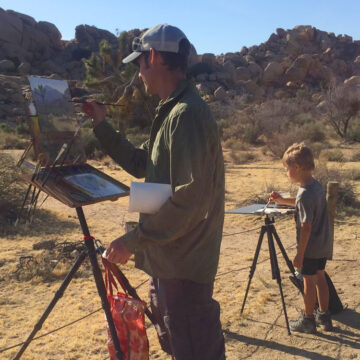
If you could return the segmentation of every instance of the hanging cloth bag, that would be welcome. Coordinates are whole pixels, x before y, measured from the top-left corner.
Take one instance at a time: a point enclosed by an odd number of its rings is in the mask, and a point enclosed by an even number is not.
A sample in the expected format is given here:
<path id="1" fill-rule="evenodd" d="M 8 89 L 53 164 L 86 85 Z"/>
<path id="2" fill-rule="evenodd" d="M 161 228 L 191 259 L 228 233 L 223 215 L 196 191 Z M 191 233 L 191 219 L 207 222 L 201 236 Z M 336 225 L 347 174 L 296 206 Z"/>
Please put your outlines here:
<path id="1" fill-rule="evenodd" d="M 149 360 L 149 345 L 145 325 L 144 313 L 146 306 L 145 302 L 130 297 L 127 292 L 121 279 L 117 271 L 116 265 L 103 258 L 102 259 L 105 270 L 105 285 L 112 315 L 124 360 Z M 115 349 L 109 328 L 107 323 L 108 343 L 108 349 L 110 356 L 110 360 L 116 360 Z M 118 291 L 118 284 L 120 284 L 123 292 Z"/>

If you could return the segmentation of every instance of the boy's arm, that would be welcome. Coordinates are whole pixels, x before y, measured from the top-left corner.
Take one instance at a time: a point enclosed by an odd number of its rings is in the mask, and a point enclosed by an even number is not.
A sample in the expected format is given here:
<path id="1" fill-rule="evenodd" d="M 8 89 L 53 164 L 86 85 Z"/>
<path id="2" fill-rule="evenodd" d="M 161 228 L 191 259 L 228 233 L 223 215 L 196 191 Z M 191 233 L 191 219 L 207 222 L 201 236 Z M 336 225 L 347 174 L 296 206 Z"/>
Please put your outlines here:
<path id="1" fill-rule="evenodd" d="M 305 252 L 309 239 L 310 239 L 311 229 L 312 226 L 311 223 L 301 223 L 299 241 L 297 249 L 297 253 L 294 259 L 293 263 L 294 267 L 301 268 L 303 265 L 303 261 Z"/>
<path id="2" fill-rule="evenodd" d="M 284 198 L 277 192 L 275 191 L 271 193 L 270 198 L 270 202 L 274 202 L 278 204 L 291 206 L 295 206 L 295 202 L 296 198 L 288 197 L 290 198 Z"/>

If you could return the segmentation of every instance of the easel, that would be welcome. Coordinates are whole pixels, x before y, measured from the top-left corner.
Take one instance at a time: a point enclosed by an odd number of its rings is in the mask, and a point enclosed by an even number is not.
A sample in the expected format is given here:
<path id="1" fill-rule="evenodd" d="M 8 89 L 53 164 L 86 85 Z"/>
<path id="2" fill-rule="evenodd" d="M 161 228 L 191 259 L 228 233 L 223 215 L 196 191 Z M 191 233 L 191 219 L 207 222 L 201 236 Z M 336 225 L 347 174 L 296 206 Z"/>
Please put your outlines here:
<path id="1" fill-rule="evenodd" d="M 81 206 L 75 209 L 83 232 L 85 245 L 87 249 L 80 254 L 59 288 L 56 292 L 54 297 L 28 337 L 19 351 L 13 360 L 18 360 L 21 356 L 37 333 L 41 328 L 46 319 L 58 301 L 62 296 L 67 287 L 82 263 L 88 255 L 91 263 L 92 270 L 98 293 L 101 299 L 103 309 L 104 309 L 109 328 L 116 351 L 117 360 L 122 360 L 123 358 L 119 342 L 110 309 L 109 303 L 107 299 L 106 291 L 102 276 L 102 274 L 97 261 L 94 242 L 94 238 L 90 236 L 90 234 L 85 217 Z"/>
<path id="2" fill-rule="evenodd" d="M 46 319 L 64 292 L 85 258 L 89 257 L 98 293 L 105 313 L 115 350 L 116 359 L 122 360 L 123 356 L 111 312 L 101 271 L 97 260 L 94 239 L 90 234 L 83 211 L 82 206 L 106 200 L 115 200 L 119 197 L 129 195 L 128 187 L 87 164 L 82 163 L 78 164 L 75 159 L 69 165 L 64 162 L 69 158 L 70 150 L 76 139 L 81 123 L 77 127 L 74 132 L 67 135 L 67 142 L 62 145 L 51 165 L 46 161 L 45 165 L 39 157 L 38 145 L 40 132 L 38 122 L 30 122 L 30 127 L 33 134 L 32 144 L 34 147 L 38 162 L 31 177 L 24 176 L 24 180 L 29 182 L 29 187 L 22 208 L 24 207 L 31 188 L 34 186 L 31 204 L 34 213 L 38 195 L 42 191 L 69 206 L 75 208 L 83 233 L 86 249 L 78 257 L 48 306 L 14 359 L 18 360 L 24 352 L 36 334 L 41 328 Z M 35 94 L 37 89 L 45 90 L 50 87 L 54 91 L 64 91 L 58 101 L 58 109 L 64 108 L 66 104 L 70 102 L 67 83 L 63 81 L 29 77 L 31 85 Z M 95 178 L 100 178 L 103 183 L 110 183 L 113 187 L 109 193 L 93 193 L 91 188 L 82 188 L 79 184 L 66 180 L 66 176 L 74 174 L 74 170 L 80 170 L 80 176 L 89 173 Z M 139 299 L 135 289 L 130 284 L 122 272 L 117 267 L 117 271 L 126 289 L 132 297 Z M 23 162 L 30 148 L 29 146 L 19 161 L 18 166 Z M 149 319 L 154 322 L 150 311 L 146 308 L 145 312 Z M 41 104 L 45 106 L 45 93 L 43 93 Z M 96 244 L 100 254 L 105 249 Z M 43 176 L 39 177 L 41 171 Z M 54 135 L 51 139 L 55 139 Z M 64 114 L 65 119 L 67 114 Z"/>
<path id="3" fill-rule="evenodd" d="M 270 261 L 272 273 L 272 279 L 276 279 L 278 284 L 281 297 L 282 305 L 286 322 L 287 329 L 288 331 L 288 335 L 291 335 L 287 313 L 283 293 L 281 281 L 280 271 L 277 258 L 274 242 L 274 238 L 284 258 L 289 269 L 295 278 L 296 279 L 295 273 L 295 269 L 292 263 L 287 255 L 285 250 L 277 233 L 274 224 L 274 217 L 270 218 L 268 214 L 265 217 L 265 224 L 261 228 L 260 234 L 255 253 L 253 261 L 250 269 L 249 278 L 246 291 L 241 310 L 242 315 L 247 297 L 252 279 L 255 271 L 258 258 L 260 250 L 263 240 L 265 234 L 267 234 L 269 251 L 270 255 Z"/>

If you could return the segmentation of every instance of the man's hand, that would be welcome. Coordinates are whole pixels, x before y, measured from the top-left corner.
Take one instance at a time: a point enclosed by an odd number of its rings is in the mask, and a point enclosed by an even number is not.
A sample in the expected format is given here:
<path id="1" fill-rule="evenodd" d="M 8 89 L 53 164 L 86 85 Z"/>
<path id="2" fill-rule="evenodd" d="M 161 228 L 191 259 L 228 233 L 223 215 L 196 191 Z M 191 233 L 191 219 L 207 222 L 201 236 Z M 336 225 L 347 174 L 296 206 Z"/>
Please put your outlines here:
<path id="1" fill-rule="evenodd" d="M 304 256 L 298 253 L 297 254 L 294 259 L 293 262 L 294 267 L 297 268 L 302 268 L 303 266 L 303 262 Z"/>
<path id="2" fill-rule="evenodd" d="M 121 237 L 111 242 L 110 246 L 108 247 L 106 251 L 105 256 L 107 260 L 113 263 L 119 263 L 123 265 L 126 264 L 129 258 L 132 254 L 133 253 L 129 252 L 123 243 L 122 239 Z"/>
<path id="3" fill-rule="evenodd" d="M 98 103 L 94 100 L 90 100 L 83 104 L 82 109 L 84 113 L 86 113 L 92 120 L 94 128 L 95 127 L 100 123 L 105 120 L 106 110 L 105 111 L 105 106 Z"/>

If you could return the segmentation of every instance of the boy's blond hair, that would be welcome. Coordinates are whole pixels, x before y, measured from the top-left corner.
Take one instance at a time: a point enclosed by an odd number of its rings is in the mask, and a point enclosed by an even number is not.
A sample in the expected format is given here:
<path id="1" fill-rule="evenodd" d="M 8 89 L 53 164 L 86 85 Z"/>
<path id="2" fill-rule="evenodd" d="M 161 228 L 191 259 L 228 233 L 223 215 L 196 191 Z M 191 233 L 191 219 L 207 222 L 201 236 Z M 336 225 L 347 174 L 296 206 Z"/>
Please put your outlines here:
<path id="1" fill-rule="evenodd" d="M 314 170 L 315 168 L 314 157 L 312 152 L 310 148 L 303 143 L 294 143 L 286 150 L 283 156 L 282 160 L 285 165 L 289 166 L 293 166 L 296 164 L 304 170 Z"/>

